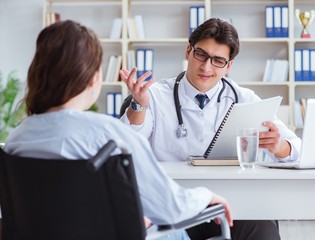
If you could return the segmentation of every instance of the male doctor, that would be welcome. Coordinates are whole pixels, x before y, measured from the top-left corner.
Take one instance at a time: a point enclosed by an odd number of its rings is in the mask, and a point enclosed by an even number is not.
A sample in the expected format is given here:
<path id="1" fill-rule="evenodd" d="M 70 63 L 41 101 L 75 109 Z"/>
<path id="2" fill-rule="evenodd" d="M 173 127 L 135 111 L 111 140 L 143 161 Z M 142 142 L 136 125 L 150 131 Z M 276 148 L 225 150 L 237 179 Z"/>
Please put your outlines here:
<path id="1" fill-rule="evenodd" d="M 188 155 L 203 155 L 232 102 L 249 102 L 260 101 L 260 99 L 252 90 L 240 87 L 232 80 L 225 77 L 231 68 L 235 57 L 239 52 L 239 42 L 237 30 L 230 24 L 219 19 L 211 18 L 203 23 L 190 35 L 186 50 L 186 57 L 188 64 L 186 73 L 177 77 L 178 85 L 178 90 L 174 91 L 176 78 L 169 79 L 153 83 L 153 79 L 144 84 L 144 80 L 152 73 L 146 72 L 135 81 L 136 71 L 135 67 L 131 72 L 125 69 L 120 70 L 121 79 L 126 83 L 133 98 L 130 105 L 121 119 L 125 123 L 149 139 L 154 152 L 159 161 L 186 161 Z M 298 159 L 301 140 L 280 121 L 276 120 L 272 122 L 263 122 L 262 125 L 269 128 L 269 132 L 260 132 L 259 137 L 259 147 L 265 149 L 266 153 L 275 160 L 290 161 Z M 272 240 L 280 238 L 276 224 L 272 221 L 234 221 L 234 226 L 231 230 L 233 240 L 256 239 Z M 191 239 L 206 239 L 216 226 L 211 222 L 202 228 L 187 230 Z M 180 110 L 186 131 L 177 130 L 179 123 L 177 118 L 174 97 L 177 93 L 181 108 Z M 223 77 L 227 82 L 224 88 Z"/>

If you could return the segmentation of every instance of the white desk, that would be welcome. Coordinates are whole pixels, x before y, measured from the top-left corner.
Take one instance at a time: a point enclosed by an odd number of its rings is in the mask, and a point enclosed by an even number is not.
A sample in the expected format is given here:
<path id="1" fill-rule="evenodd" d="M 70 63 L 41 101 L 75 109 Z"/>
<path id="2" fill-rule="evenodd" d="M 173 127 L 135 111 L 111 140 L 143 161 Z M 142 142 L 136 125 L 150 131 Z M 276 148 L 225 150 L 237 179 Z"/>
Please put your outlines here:
<path id="1" fill-rule="evenodd" d="M 309 220 L 315 220 L 315 170 L 296 170 L 274 169 L 262 168 L 258 167 L 252 170 L 243 170 L 239 167 L 216 167 L 192 166 L 184 162 L 177 163 L 171 162 L 162 162 L 162 165 L 166 171 L 176 182 L 185 187 L 189 187 L 204 186 L 226 198 L 230 204 L 234 219 L 271 219 L 286 220 L 290 219 Z"/>

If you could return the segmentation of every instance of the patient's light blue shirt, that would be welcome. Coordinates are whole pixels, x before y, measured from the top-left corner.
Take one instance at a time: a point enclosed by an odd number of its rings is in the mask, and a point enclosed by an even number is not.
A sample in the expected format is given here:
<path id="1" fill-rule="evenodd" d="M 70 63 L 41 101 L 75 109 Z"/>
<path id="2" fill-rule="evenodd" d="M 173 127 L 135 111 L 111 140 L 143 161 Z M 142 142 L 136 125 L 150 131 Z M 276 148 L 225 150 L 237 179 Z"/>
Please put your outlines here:
<path id="1" fill-rule="evenodd" d="M 106 115 L 93 112 L 86 112 L 69 109 L 65 109 L 59 111 L 29 116 L 12 132 L 6 142 L 5 151 L 11 154 L 29 157 L 37 157 L 49 159 L 54 158 L 81 159 L 87 159 L 96 154 L 101 147 L 109 140 L 120 141 L 124 142 L 128 147 L 133 157 L 136 176 L 139 187 L 140 196 L 144 214 L 150 218 L 156 224 L 174 223 L 191 217 L 197 214 L 201 211 L 210 203 L 212 195 L 208 189 L 201 187 L 190 189 L 186 189 L 180 186 L 168 176 L 159 164 L 154 155 L 147 140 L 142 136 L 116 119 Z M 116 150 L 114 154 L 118 154 L 120 150 Z"/>

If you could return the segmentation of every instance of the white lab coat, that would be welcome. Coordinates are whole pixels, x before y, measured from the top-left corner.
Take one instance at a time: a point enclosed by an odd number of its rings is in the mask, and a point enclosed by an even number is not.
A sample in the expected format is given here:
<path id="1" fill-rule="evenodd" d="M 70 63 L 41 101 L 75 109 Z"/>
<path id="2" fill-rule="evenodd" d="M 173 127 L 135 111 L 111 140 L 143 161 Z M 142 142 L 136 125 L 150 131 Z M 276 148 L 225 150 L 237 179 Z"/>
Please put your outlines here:
<path id="1" fill-rule="evenodd" d="M 181 110 L 183 121 L 188 133 L 188 137 L 177 138 L 176 133 L 178 126 L 178 121 L 174 102 L 173 91 L 175 78 L 162 80 L 151 85 L 149 89 L 149 93 L 150 101 L 148 110 L 146 112 L 145 122 L 141 125 L 131 125 L 126 115 L 122 116 L 121 120 L 149 139 L 152 147 L 156 156 L 159 161 L 186 161 L 189 155 L 203 155 L 215 134 L 216 131 L 231 104 L 236 99 L 232 90 L 226 83 L 226 87 L 221 97 L 221 103 L 216 102 L 222 86 L 222 80 L 213 88 L 206 93 L 210 100 L 206 105 L 202 111 L 195 101 L 194 96 L 199 93 L 187 80 L 185 75 L 178 86 L 179 98 L 181 105 Z M 291 145 L 291 155 L 281 160 L 286 161 L 290 161 L 297 160 L 301 143 L 300 139 L 278 119 L 274 121 L 279 129 L 282 138 L 288 140 Z M 261 100 L 252 90 L 238 86 L 233 80 L 226 78 L 233 86 L 237 92 L 239 103 L 246 102 L 252 102 Z M 272 158 L 276 159 L 275 155 L 268 153 Z"/>

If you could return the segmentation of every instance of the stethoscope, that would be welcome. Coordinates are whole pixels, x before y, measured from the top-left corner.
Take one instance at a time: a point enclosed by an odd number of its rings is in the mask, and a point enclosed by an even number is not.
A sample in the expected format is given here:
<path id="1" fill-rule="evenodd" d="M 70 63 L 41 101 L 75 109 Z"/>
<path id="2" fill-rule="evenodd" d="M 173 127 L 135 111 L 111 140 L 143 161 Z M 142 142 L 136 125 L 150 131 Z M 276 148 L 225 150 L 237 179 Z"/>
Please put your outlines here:
<path id="1" fill-rule="evenodd" d="M 175 105 L 178 122 L 179 125 L 176 132 L 176 136 L 179 138 L 183 137 L 187 137 L 187 130 L 184 125 L 183 122 L 181 111 L 181 105 L 179 99 L 178 93 L 178 89 L 180 81 L 184 76 L 185 75 L 185 71 L 180 73 L 177 77 L 175 81 L 173 92 L 173 94 Z M 231 99 L 233 103 L 231 104 L 238 103 L 238 95 L 234 87 L 224 78 L 221 79 L 222 83 L 222 88 L 219 93 L 217 99 L 217 103 L 220 104 L 221 100 L 224 98 L 229 98 Z M 234 100 L 231 96 L 226 96 L 222 97 L 222 95 L 226 87 L 226 83 L 230 87 L 234 94 Z M 218 108 L 216 116 L 216 120 L 218 118 L 219 110 Z"/>

